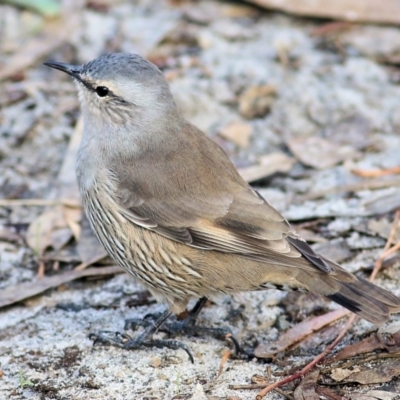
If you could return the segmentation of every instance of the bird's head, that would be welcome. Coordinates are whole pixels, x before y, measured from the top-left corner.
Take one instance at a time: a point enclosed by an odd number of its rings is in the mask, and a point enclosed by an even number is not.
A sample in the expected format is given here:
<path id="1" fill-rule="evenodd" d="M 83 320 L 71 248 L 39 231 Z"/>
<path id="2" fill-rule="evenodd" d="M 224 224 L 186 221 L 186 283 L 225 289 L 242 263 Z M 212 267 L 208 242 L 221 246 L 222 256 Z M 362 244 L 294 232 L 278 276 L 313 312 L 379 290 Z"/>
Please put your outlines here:
<path id="1" fill-rule="evenodd" d="M 102 56 L 82 66 L 73 65 L 56 62 L 47 62 L 45 65 L 62 71 L 72 76 L 78 88 L 82 111 L 85 117 L 93 121 L 93 118 L 109 124 L 125 125 L 130 123 L 143 124 L 156 120 L 176 111 L 176 107 L 167 83 L 162 73 L 155 65 L 136 54 L 120 53 L 110 53 Z"/>

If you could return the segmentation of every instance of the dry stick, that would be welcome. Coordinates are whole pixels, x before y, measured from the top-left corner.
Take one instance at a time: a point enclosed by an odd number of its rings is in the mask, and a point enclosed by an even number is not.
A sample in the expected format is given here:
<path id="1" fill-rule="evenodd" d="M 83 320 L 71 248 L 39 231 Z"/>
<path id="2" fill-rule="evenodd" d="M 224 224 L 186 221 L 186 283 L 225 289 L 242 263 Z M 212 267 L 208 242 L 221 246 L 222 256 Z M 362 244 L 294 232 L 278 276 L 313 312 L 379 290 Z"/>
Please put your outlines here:
<path id="1" fill-rule="evenodd" d="M 48 199 L 0 199 L 0 207 L 26 206 L 42 206 L 63 205 L 69 207 L 75 208 L 79 208 L 82 206 L 73 199 L 54 199 L 56 200 Z"/>
<path id="2" fill-rule="evenodd" d="M 39 266 L 37 274 L 37 278 L 39 278 L 39 279 L 44 277 L 45 275 L 45 265 L 43 260 L 40 260 L 39 262 Z"/>
<path id="3" fill-rule="evenodd" d="M 312 361 L 299 371 L 281 380 L 267 386 L 256 396 L 256 400 L 261 400 L 269 392 L 285 384 L 297 379 L 301 378 L 322 360 L 325 356 L 329 354 L 337 344 L 341 341 L 353 323 L 357 315 L 352 315 L 333 343 L 330 345 Z M 396 212 L 391 231 L 381 255 L 376 262 L 372 273 L 369 280 L 372 282 L 379 271 L 385 258 L 396 251 L 400 249 L 400 242 L 390 248 L 392 242 L 396 233 L 400 219 L 400 208 Z"/>
<path id="4" fill-rule="evenodd" d="M 231 355 L 231 351 L 230 350 L 226 350 L 224 353 L 220 362 L 219 368 L 217 376 L 217 378 L 222 374 L 224 366 Z"/>
<path id="5" fill-rule="evenodd" d="M 383 258 L 386 258 L 396 252 L 400 250 L 400 242 L 397 243 L 397 244 L 392 247 L 385 253 L 385 257 Z"/>
<path id="6" fill-rule="evenodd" d="M 400 165 L 396 167 L 378 170 L 366 170 L 356 169 L 352 170 L 353 174 L 364 177 L 379 177 L 392 174 L 399 174 L 400 172 Z"/>
<path id="7" fill-rule="evenodd" d="M 229 385 L 229 389 L 236 390 L 248 390 L 261 389 L 265 387 L 265 383 L 260 383 L 262 384 L 254 384 L 236 385 Z"/>

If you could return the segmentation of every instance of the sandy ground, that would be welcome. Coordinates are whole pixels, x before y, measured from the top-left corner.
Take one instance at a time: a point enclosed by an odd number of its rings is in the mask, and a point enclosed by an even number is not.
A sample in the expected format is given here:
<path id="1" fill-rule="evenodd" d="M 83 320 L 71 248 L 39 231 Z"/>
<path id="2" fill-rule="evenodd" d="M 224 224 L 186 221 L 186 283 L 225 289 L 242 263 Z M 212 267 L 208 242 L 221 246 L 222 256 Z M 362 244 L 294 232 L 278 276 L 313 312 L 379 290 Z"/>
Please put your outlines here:
<path id="1" fill-rule="evenodd" d="M 341 262 L 343 266 L 366 277 L 385 244 L 393 219 L 393 211 L 400 206 L 400 181 L 397 174 L 375 178 L 360 178 L 352 173 L 353 169 L 372 170 L 399 167 L 400 156 L 400 74 L 390 63 L 390 57 L 399 50 L 400 30 L 396 28 L 365 26 L 347 27 L 321 34 L 326 22 L 268 12 L 245 4 L 212 1 L 196 2 L 109 2 L 102 8 L 95 2 L 88 8 L 75 1 L 68 5 L 69 25 L 62 19 L 55 30 L 70 29 L 70 33 L 38 58 L 31 67 L 1 83 L 0 172 L 0 196 L 6 199 L 53 199 L 61 182 L 57 178 L 78 118 L 78 104 L 74 87 L 67 77 L 42 65 L 44 59 L 84 63 L 107 51 L 137 52 L 148 57 L 164 70 L 182 113 L 220 144 L 244 174 L 255 164 L 263 171 L 254 185 L 318 250 Z M 233 390 L 230 385 L 251 383 L 252 376 L 280 372 L 310 360 L 325 347 L 324 339 L 283 354 L 280 360 L 228 360 L 218 377 L 219 363 L 230 344 L 208 337 L 193 338 L 179 337 L 193 352 L 195 363 L 191 364 L 183 350 L 147 349 L 132 352 L 94 346 L 87 334 L 101 330 L 123 331 L 124 319 L 162 311 L 164 306 L 156 303 L 125 273 L 108 278 L 72 281 L 21 302 L 0 309 L 0 399 L 194 399 L 254 399 L 257 391 Z M 286 329 L 306 316 L 339 307 L 322 299 L 311 299 L 305 312 L 293 299 L 285 302 L 285 292 L 265 291 L 215 299 L 206 307 L 198 323 L 209 327 L 228 326 L 247 347 L 273 342 Z M 46 208 L 42 206 L 17 206 L 11 203 L 0 208 L 0 292 L 23 282 L 36 282 L 39 263 L 37 255 L 26 243 L 27 228 Z M 2 24 L 2 64 L 12 64 L 31 36 L 44 46 L 52 35 L 50 29 L 42 39 L 34 33 L 48 26 L 43 17 L 0 4 L 0 20 Z M 49 276 L 71 270 L 82 261 L 75 241 L 68 241 L 60 250 L 45 252 L 45 274 Z M 392 400 L 400 388 L 395 377 L 390 383 L 370 385 L 343 385 L 336 390 L 343 395 L 381 390 Z M 399 259 L 393 258 L 390 266 L 379 274 L 376 283 L 400 296 Z M 343 345 L 356 342 L 378 328 L 358 320 L 346 336 Z M 299 316 L 295 317 L 287 310 L 291 302 Z M 282 395 L 272 392 L 267 399 L 284 399 Z M 279 162 L 271 164 L 271 155 L 279 153 Z M 392 317 L 392 323 L 400 322 L 400 315 Z M 309 138 L 317 138 L 318 143 L 308 142 Z M 59 270 L 53 270 L 55 259 Z"/>

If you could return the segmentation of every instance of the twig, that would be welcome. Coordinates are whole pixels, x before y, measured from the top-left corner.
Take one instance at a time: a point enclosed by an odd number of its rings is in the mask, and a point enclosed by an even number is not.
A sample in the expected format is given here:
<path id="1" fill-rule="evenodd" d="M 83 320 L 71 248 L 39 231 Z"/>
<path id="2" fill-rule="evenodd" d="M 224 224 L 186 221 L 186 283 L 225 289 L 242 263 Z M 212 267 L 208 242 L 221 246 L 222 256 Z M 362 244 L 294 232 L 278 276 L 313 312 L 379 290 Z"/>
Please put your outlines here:
<path id="1" fill-rule="evenodd" d="M 379 177 L 392 174 L 399 174 L 400 172 L 400 166 L 395 167 L 391 168 L 376 170 L 366 170 L 356 169 L 352 170 L 352 173 L 359 176 L 364 177 Z"/>
<path id="2" fill-rule="evenodd" d="M 38 271 L 37 274 L 37 278 L 40 279 L 44 277 L 45 273 L 45 265 L 43 260 L 40 260 L 39 265 Z"/>
<path id="3" fill-rule="evenodd" d="M 86 269 L 82 271 L 67 271 L 60 274 L 56 274 L 52 276 L 44 276 L 43 278 L 32 281 L 19 283 L 19 284 L 5 288 L 0 291 L 0 308 L 4 307 L 40 294 L 47 290 L 77 279 L 83 278 L 98 277 L 123 273 L 123 269 L 118 266 L 107 266 L 98 268 L 95 267 Z"/>
<path id="4" fill-rule="evenodd" d="M 102 255 L 96 255 L 90 259 L 86 262 L 84 262 L 78 265 L 73 269 L 76 271 L 81 271 L 85 269 L 89 266 L 105 258 L 105 255 L 101 254 Z"/>
<path id="5" fill-rule="evenodd" d="M 229 389 L 236 390 L 251 390 L 265 388 L 266 384 L 267 383 L 260 383 L 258 384 L 237 385 L 229 385 Z"/>
<path id="6" fill-rule="evenodd" d="M 397 178 L 391 178 L 389 179 L 373 179 L 369 180 L 346 185 L 338 186 L 324 190 L 319 191 L 305 195 L 297 196 L 295 197 L 296 202 L 303 202 L 309 200 L 315 200 L 322 197 L 333 194 L 337 194 L 347 192 L 356 192 L 364 190 L 375 189 L 389 187 L 400 187 L 400 180 Z"/>
<path id="7" fill-rule="evenodd" d="M 43 206 L 62 205 L 73 208 L 79 208 L 82 206 L 74 200 L 66 199 L 54 199 L 56 200 L 48 199 L 0 199 L 0 207 L 26 206 Z"/>
<path id="8" fill-rule="evenodd" d="M 219 368 L 217 376 L 217 378 L 222 374 L 224 366 L 231 355 L 232 354 L 230 350 L 226 350 L 224 353 L 220 362 Z"/>

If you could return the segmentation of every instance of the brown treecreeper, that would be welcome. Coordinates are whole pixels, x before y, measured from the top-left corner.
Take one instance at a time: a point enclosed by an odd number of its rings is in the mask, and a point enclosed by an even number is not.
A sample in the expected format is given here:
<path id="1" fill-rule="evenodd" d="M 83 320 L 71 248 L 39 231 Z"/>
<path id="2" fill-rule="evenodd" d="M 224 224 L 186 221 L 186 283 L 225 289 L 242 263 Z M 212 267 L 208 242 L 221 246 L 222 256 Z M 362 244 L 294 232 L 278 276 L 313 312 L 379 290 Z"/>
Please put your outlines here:
<path id="1" fill-rule="evenodd" d="M 77 175 L 85 211 L 98 238 L 112 258 L 152 292 L 154 296 L 168 305 L 168 310 L 148 326 L 138 338 L 109 338 L 103 334 L 93 335 L 98 341 L 130 349 L 146 346 L 182 348 L 192 357 L 187 346 L 175 340 L 154 340 L 153 335 L 172 313 L 178 314 L 184 311 L 191 297 L 200 299 L 186 321 L 178 324 L 184 332 L 197 332 L 205 328 L 195 327 L 195 320 L 208 297 L 220 293 L 261 290 L 271 288 L 306 291 L 323 295 L 373 323 L 380 324 L 386 321 L 391 313 L 400 311 L 400 299 L 375 285 L 348 272 L 332 261 L 316 253 L 294 232 L 284 217 L 242 179 L 222 149 L 179 114 L 165 78 L 155 65 L 136 54 L 115 53 L 102 56 L 82 66 L 50 62 L 45 64 L 72 75 L 78 89 L 84 122 L 84 131 L 77 162 Z M 214 330 L 217 336 L 226 330 Z"/>

